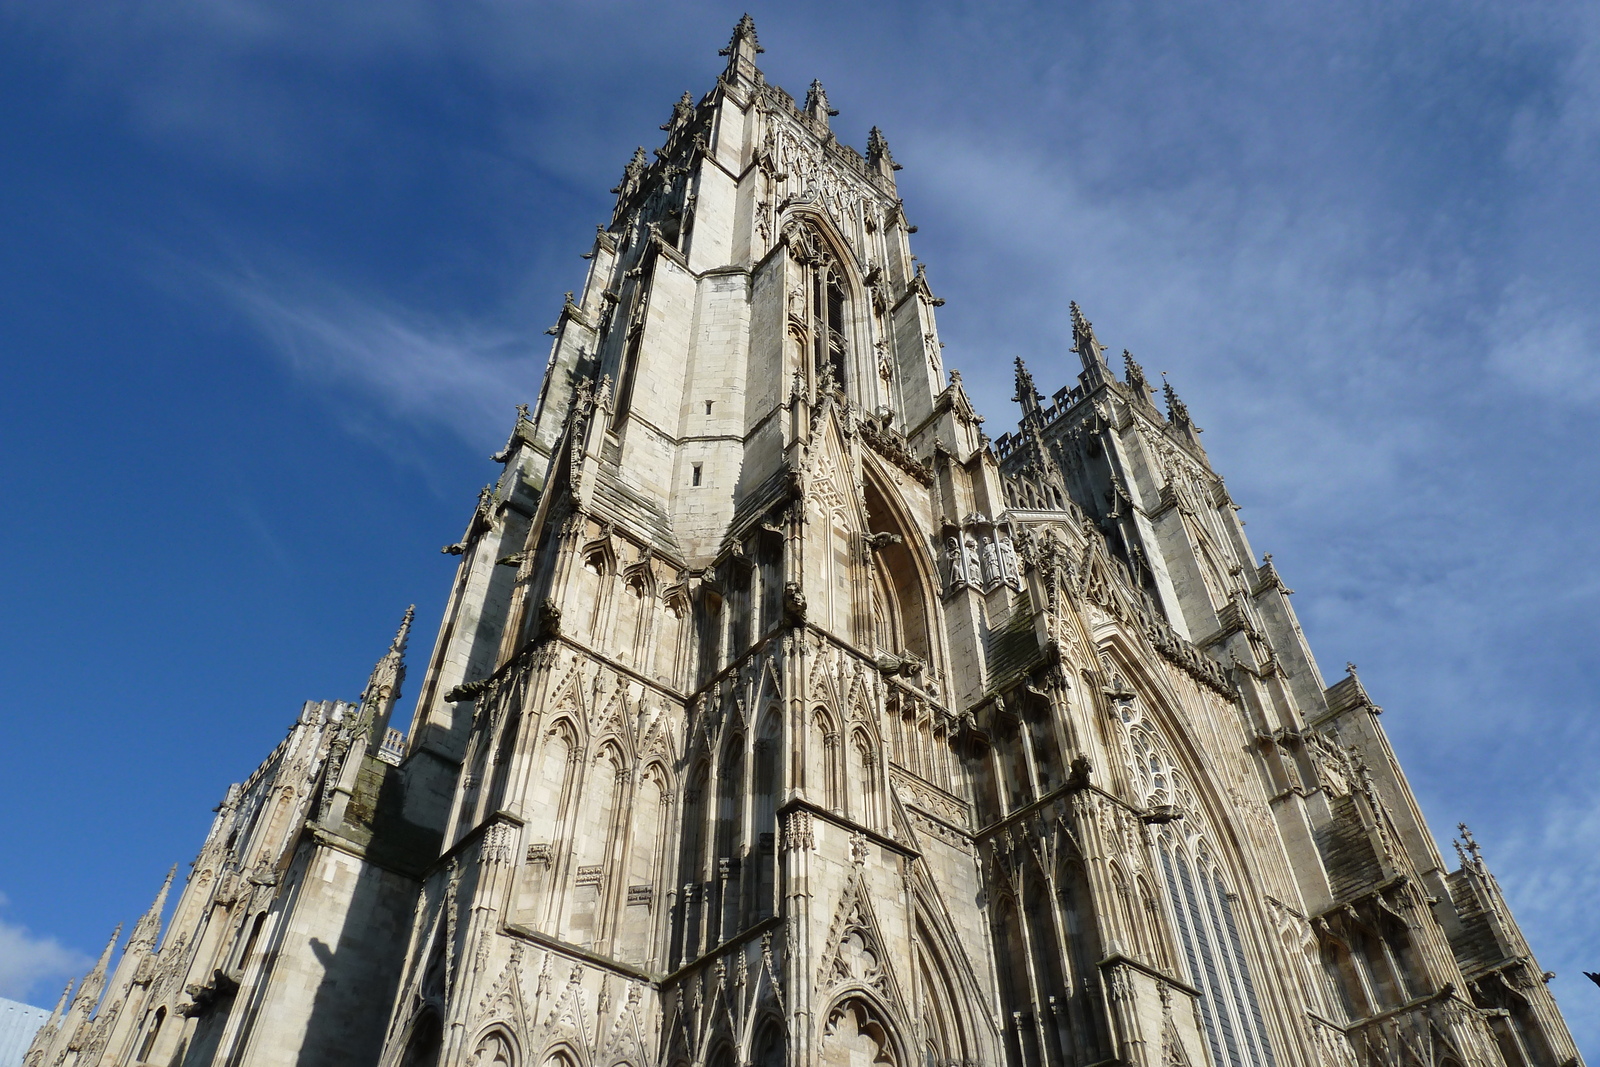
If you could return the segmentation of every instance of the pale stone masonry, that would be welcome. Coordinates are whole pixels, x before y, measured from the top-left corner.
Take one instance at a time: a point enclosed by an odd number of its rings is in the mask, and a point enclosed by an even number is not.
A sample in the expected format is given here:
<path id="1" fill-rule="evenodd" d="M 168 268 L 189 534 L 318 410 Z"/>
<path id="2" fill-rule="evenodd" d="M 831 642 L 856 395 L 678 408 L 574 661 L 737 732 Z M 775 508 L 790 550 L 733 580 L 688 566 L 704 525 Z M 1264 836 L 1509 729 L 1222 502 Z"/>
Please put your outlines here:
<path id="1" fill-rule="evenodd" d="M 1078 380 L 1045 401 L 1018 360 L 1019 429 L 990 441 L 940 343 L 928 274 L 912 255 L 889 146 L 874 128 L 864 156 L 836 140 L 820 84 L 799 104 L 760 76 L 755 29 L 743 19 L 712 91 L 674 106 L 662 148 L 628 162 L 611 220 L 596 233 L 583 285 L 564 301 L 536 410 L 523 410 L 458 544 L 455 581 L 406 736 L 393 729 L 410 615 L 357 703 L 308 703 L 284 743 L 224 800 L 157 947 L 165 888 L 112 969 L 116 940 L 35 1041 L 30 1066 L 732 1067 L 737 1064 L 914 1067 L 1560 1067 L 1580 1062 L 1567 1030 L 1476 844 L 1463 832 L 1456 871 L 1439 854 L 1355 671 L 1327 686 L 1269 557 L 1258 563 L 1184 404 L 1168 387 L 1163 407 L 1131 354 L 1114 374 L 1090 323 L 1072 307 Z"/>

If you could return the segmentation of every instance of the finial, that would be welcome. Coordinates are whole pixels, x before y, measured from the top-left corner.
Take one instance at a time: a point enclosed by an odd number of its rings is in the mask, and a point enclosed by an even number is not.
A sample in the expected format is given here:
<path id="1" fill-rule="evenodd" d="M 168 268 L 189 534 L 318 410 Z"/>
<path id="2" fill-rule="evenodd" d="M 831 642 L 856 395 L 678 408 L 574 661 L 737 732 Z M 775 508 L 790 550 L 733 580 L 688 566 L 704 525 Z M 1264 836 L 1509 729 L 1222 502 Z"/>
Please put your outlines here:
<path id="1" fill-rule="evenodd" d="M 130 938 L 130 946 L 137 943 L 153 945 L 160 931 L 161 918 L 169 891 L 178 866 L 175 862 L 170 869 L 151 907 L 137 923 Z"/>
<path id="2" fill-rule="evenodd" d="M 694 112 L 694 100 L 690 91 L 686 90 L 682 96 L 674 105 L 672 115 L 668 122 L 658 128 L 664 131 L 670 131 L 687 122 Z"/>
<path id="3" fill-rule="evenodd" d="M 110 958 L 120 938 L 122 928 L 122 924 L 118 923 L 91 972 L 80 986 L 80 997 L 92 981 L 98 979 L 103 980 L 108 968 Z"/>
<path id="4" fill-rule="evenodd" d="M 1031 374 L 1021 356 L 1015 358 L 1015 374 L 1016 390 L 1013 401 L 1022 405 L 1025 412 L 1030 412 L 1039 406 L 1039 397 Z"/>
<path id="5" fill-rule="evenodd" d="M 625 198 L 631 195 L 637 188 L 642 174 L 648 163 L 648 158 L 644 146 L 638 146 L 634 154 L 626 165 L 623 178 L 617 187 L 612 188 L 610 192 Z"/>
<path id="6" fill-rule="evenodd" d="M 390 651 L 403 656 L 405 650 L 410 628 L 413 622 L 415 613 L 415 605 L 411 604 L 405 613 L 401 624 L 391 645 Z"/>
<path id="7" fill-rule="evenodd" d="M 1074 300 L 1069 304 L 1073 333 L 1073 350 L 1079 354 L 1086 370 L 1092 367 L 1104 367 L 1103 353 L 1106 347 L 1099 343 L 1094 333 L 1092 324 L 1083 314 L 1078 304 Z"/>
<path id="8" fill-rule="evenodd" d="M 758 42 L 753 18 L 746 12 L 738 22 L 735 27 L 727 47 L 719 51 L 720 56 L 730 56 L 741 43 L 747 41 L 757 54 L 765 52 Z"/>
<path id="9" fill-rule="evenodd" d="M 1186 406 L 1168 380 L 1163 371 L 1163 390 L 1167 404 L 1169 422 L 1182 426 L 1193 425 Z"/>
<path id="10" fill-rule="evenodd" d="M 825 125 L 827 118 L 839 115 L 838 110 L 830 108 L 825 89 L 819 79 L 814 79 L 810 86 L 804 103 L 803 110 L 814 119 Z"/>
<path id="11" fill-rule="evenodd" d="M 73 987 L 75 983 L 75 979 L 69 977 L 51 1015 L 51 1021 L 55 1023 L 65 1011 Z"/>
<path id="12" fill-rule="evenodd" d="M 1142 368 L 1126 347 L 1122 352 L 1123 358 L 1125 380 L 1129 387 L 1135 391 L 1136 398 L 1147 400 L 1149 385 L 1145 374 Z"/>
<path id="13" fill-rule="evenodd" d="M 885 137 L 877 126 L 873 126 L 869 132 L 867 144 L 867 162 L 869 166 L 886 167 L 893 172 L 903 168 L 893 160 Z"/>
<path id="14" fill-rule="evenodd" d="M 1347 661 L 1345 668 L 1347 675 L 1353 678 L 1357 676 L 1357 665 L 1352 661 Z"/>

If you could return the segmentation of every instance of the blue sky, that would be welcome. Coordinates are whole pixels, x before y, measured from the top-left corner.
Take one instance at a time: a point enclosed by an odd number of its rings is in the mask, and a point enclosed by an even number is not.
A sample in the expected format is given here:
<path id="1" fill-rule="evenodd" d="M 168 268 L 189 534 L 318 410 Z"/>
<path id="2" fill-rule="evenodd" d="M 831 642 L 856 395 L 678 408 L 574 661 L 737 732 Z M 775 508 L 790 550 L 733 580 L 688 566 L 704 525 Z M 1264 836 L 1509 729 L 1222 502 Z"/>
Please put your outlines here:
<path id="1" fill-rule="evenodd" d="M 437 619 L 455 562 L 437 550 L 458 536 L 518 402 L 533 400 L 551 325 L 634 145 L 655 146 L 674 99 L 709 87 L 739 5 L 188 1 L 148 5 L 0 3 L 0 553 L 0 994 L 42 1003 L 153 895 L 170 863 L 193 857 L 217 799 L 282 737 L 302 700 L 354 696 L 408 604 Z M 1022 354 L 1046 393 L 1071 379 L 1067 300 L 1080 301 L 1106 344 L 1172 376 L 1263 552 L 1272 552 L 1327 676 L 1356 660 L 1436 833 L 1471 823 L 1589 1056 L 1600 1055 L 1599 993 L 1579 973 L 1600 964 L 1600 718 L 1596 718 L 1600 390 L 1600 201 L 1600 9 L 1577 3 L 755 5 L 768 78 L 798 93 L 820 76 L 851 144 L 879 124 L 892 144 L 917 248 L 941 297 L 941 336 L 997 435 L 1011 418 L 1009 361 Z"/>

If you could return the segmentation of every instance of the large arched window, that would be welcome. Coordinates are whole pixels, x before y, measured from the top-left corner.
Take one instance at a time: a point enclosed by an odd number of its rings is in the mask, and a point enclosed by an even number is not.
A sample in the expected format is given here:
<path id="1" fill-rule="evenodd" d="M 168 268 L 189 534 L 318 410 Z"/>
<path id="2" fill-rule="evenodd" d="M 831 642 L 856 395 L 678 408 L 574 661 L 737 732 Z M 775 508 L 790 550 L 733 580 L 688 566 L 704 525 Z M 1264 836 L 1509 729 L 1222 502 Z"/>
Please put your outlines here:
<path id="1" fill-rule="evenodd" d="M 785 239 L 801 274 L 790 289 L 789 302 L 792 336 L 808 335 L 813 378 L 820 384 L 845 392 L 849 387 L 850 347 L 850 299 L 846 277 L 829 243 L 810 222 L 792 219 L 785 229 Z"/>
<path id="2" fill-rule="evenodd" d="M 1163 834 L 1158 846 L 1160 862 L 1191 983 L 1203 993 L 1198 1006 L 1214 1062 L 1222 1067 L 1275 1067 L 1275 1060 L 1265 1034 L 1259 1003 L 1244 955 L 1233 904 L 1220 872 L 1203 852 L 1192 859 L 1184 843 L 1171 833 Z"/>
<path id="3" fill-rule="evenodd" d="M 1113 691 L 1130 695 L 1116 701 L 1117 718 L 1122 725 L 1130 783 L 1135 797 L 1148 812 L 1168 819 L 1181 814 L 1182 822 L 1169 822 L 1156 841 L 1157 861 L 1183 963 L 1193 985 L 1202 992 L 1197 1005 L 1213 1062 L 1218 1067 L 1276 1067 L 1247 962 L 1233 895 L 1206 844 L 1208 821 L 1184 773 L 1176 763 L 1163 730 L 1117 674 L 1113 680 Z"/>
<path id="4" fill-rule="evenodd" d="M 847 331 L 846 310 L 848 305 L 843 277 L 831 262 L 825 260 L 812 270 L 812 342 L 816 373 L 820 381 L 832 380 L 835 387 L 842 391 L 847 389 Z"/>

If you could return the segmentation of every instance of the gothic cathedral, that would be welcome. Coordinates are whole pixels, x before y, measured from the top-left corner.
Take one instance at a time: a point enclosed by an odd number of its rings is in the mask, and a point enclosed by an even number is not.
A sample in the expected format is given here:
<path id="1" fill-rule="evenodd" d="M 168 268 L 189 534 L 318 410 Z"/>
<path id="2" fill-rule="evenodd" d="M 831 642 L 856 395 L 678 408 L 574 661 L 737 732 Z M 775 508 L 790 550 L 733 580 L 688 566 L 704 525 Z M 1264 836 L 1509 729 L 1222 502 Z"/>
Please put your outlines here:
<path id="1" fill-rule="evenodd" d="M 1355 670 L 1329 686 L 1312 657 L 1270 556 L 1258 563 L 1188 411 L 1169 386 L 1162 400 L 1127 351 L 1114 372 L 1089 320 L 1071 308 L 1078 379 L 1045 399 L 1017 361 L 1018 428 L 991 441 L 940 344 L 929 276 L 913 256 L 887 141 L 873 128 L 864 155 L 836 140 L 820 83 L 798 104 L 758 71 L 756 28 L 743 18 L 713 88 L 674 104 L 662 148 L 627 163 L 610 221 L 596 233 L 581 294 L 566 294 L 536 409 L 520 413 L 458 544 L 458 570 L 407 733 L 389 726 L 405 676 L 410 614 L 357 702 L 309 702 L 278 749 L 224 800 L 162 933 L 166 887 L 118 956 L 113 942 L 36 1038 L 28 1067 L 1455 1067 L 1574 1067 L 1581 1062 L 1540 970 L 1465 827 L 1453 871 L 1439 853 Z"/>

